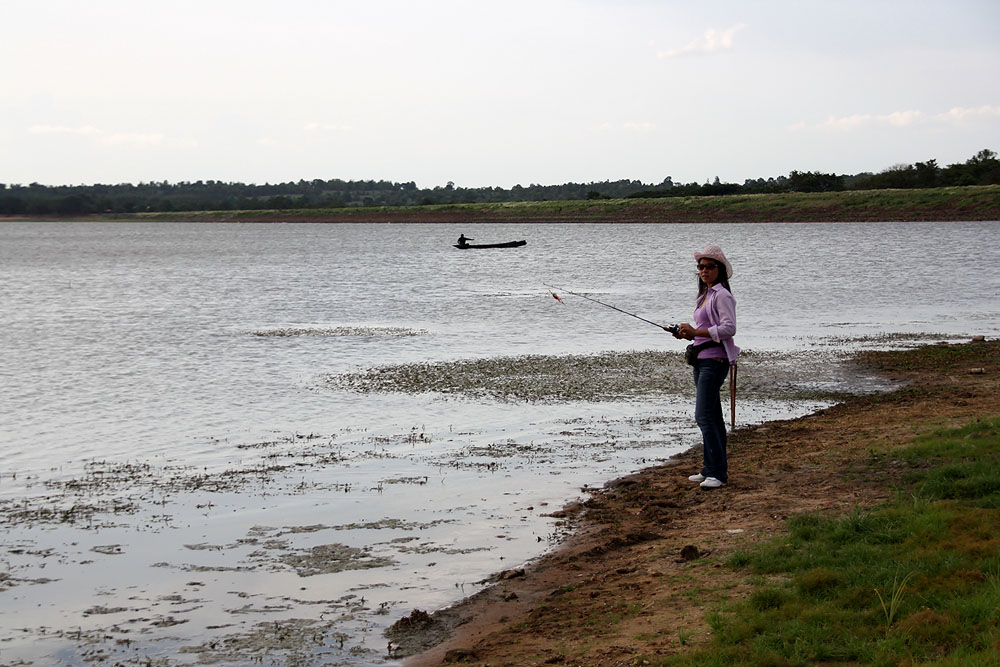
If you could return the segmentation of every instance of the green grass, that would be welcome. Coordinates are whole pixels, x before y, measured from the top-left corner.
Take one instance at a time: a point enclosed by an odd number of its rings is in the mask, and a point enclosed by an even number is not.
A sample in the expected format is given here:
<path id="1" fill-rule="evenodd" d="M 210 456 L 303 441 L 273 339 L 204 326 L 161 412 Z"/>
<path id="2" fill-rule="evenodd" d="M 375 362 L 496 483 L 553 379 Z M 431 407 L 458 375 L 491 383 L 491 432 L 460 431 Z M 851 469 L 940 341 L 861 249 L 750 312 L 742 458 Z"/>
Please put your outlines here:
<path id="1" fill-rule="evenodd" d="M 706 616 L 714 637 L 709 646 L 670 658 L 642 658 L 652 665 L 808 665 L 816 663 L 958 665 L 1000 665 L 1000 417 L 974 420 L 962 428 L 925 433 L 894 454 L 910 468 L 905 485 L 891 501 L 871 510 L 857 509 L 842 518 L 807 513 L 789 519 L 787 534 L 755 549 L 734 554 L 726 566 L 746 571 L 755 588 L 747 598 L 712 611 Z"/>
<path id="2" fill-rule="evenodd" d="M 1000 220 L 1000 185 L 924 189 L 847 191 L 823 193 L 795 193 L 685 197 L 488 203 L 390 207 L 384 206 L 308 209 L 139 213 L 99 216 L 93 219 L 156 221 L 294 221 L 298 220 L 400 222 L 429 217 L 437 221 L 526 222 L 565 221 L 601 222 L 800 221 L 945 220 Z"/>

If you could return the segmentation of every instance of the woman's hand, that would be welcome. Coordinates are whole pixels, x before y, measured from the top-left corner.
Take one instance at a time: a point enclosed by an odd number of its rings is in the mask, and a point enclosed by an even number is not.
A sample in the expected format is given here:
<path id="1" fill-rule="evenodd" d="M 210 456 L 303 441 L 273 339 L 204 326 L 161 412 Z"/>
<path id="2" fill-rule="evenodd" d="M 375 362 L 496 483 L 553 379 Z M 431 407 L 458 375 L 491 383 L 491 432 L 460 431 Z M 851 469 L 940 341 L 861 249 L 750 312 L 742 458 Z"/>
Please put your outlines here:
<path id="1" fill-rule="evenodd" d="M 676 334 L 674 334 L 676 338 L 691 340 L 693 340 L 696 334 L 696 330 L 688 323 L 683 323 L 678 326 L 678 330 Z"/>

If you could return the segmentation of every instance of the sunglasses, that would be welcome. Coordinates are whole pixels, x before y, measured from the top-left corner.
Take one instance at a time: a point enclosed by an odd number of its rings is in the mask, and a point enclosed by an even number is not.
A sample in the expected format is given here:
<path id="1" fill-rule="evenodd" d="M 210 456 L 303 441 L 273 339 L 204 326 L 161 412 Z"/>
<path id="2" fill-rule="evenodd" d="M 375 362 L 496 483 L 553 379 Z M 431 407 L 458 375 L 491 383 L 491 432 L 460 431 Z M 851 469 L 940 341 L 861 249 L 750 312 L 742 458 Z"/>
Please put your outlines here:
<path id="1" fill-rule="evenodd" d="M 719 269 L 718 264 L 698 264 L 696 268 L 699 271 L 706 270 Z"/>

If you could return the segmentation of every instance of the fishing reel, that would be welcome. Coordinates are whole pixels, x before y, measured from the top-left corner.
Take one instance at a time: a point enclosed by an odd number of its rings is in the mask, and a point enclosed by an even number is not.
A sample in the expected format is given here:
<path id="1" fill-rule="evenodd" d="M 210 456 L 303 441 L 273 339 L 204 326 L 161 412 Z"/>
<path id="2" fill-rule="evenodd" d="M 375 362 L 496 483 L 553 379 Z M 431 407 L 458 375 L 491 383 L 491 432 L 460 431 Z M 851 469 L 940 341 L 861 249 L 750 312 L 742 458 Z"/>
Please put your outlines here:
<path id="1" fill-rule="evenodd" d="M 679 324 L 673 324 L 664 326 L 663 327 L 664 330 L 676 336 L 679 334 Z"/>

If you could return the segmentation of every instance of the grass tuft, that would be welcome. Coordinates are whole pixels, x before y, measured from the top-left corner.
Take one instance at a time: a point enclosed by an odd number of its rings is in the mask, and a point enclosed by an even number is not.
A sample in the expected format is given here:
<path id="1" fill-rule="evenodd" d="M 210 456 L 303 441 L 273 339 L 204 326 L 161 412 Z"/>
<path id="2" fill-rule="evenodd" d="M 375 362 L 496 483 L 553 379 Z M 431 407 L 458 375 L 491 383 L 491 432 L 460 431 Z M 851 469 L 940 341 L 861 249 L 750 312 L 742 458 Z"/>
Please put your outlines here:
<path id="1" fill-rule="evenodd" d="M 901 605 L 906 585 L 913 576 L 915 572 L 909 572 L 902 580 L 898 580 L 898 573 L 894 578 L 891 587 L 885 598 L 877 588 L 874 590 L 881 604 L 886 622 L 886 633 L 887 635 L 892 626 Z"/>

